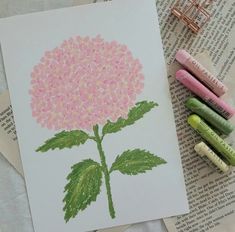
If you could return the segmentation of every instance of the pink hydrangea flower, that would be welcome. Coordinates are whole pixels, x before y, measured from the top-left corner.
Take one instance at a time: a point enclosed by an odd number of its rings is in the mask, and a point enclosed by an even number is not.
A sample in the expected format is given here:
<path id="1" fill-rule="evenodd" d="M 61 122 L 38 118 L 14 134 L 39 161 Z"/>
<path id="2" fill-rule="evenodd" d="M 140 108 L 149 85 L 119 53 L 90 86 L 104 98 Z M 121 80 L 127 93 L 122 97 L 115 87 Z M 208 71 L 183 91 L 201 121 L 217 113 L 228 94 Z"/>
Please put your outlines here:
<path id="1" fill-rule="evenodd" d="M 134 58 L 130 50 L 125 45 L 119 44 L 115 41 L 109 42 L 105 41 L 99 36 L 92 38 L 79 36 L 65 41 L 58 47 L 45 53 L 41 60 L 33 69 L 31 76 L 31 90 L 30 88 L 32 115 L 43 127 L 56 130 L 63 129 L 67 130 L 80 129 L 91 130 L 93 126 L 97 124 L 104 125 L 109 120 L 114 122 L 120 117 L 126 118 L 130 108 L 134 106 L 137 96 L 143 89 L 143 85 L 144 77 L 142 73 L 142 67 L 138 59 Z"/>

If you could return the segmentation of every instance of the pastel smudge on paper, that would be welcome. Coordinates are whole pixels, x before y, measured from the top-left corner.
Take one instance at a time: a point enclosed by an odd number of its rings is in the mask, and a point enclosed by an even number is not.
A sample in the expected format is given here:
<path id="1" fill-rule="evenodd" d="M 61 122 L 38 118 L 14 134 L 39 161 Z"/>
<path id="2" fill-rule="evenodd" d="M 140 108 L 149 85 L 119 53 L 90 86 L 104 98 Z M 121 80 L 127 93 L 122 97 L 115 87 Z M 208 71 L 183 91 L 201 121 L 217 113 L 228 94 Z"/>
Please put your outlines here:
<path id="1" fill-rule="evenodd" d="M 124 45 L 120 44 L 115 41 L 109 42 L 104 41 L 100 36 L 93 38 L 79 36 L 64 41 L 61 45 L 51 51 L 46 51 L 39 64 L 34 67 L 31 76 L 32 77 L 30 94 L 32 98 L 31 100 L 32 114 L 43 127 L 56 130 L 63 129 L 69 130 L 78 128 L 87 130 L 91 130 L 93 126 L 97 124 L 104 125 L 107 120 L 115 121 L 120 117 L 126 118 L 128 113 L 129 109 L 135 105 L 136 97 L 143 89 L 144 76 L 142 73 L 142 66 L 139 61 L 133 57 L 131 51 Z"/>

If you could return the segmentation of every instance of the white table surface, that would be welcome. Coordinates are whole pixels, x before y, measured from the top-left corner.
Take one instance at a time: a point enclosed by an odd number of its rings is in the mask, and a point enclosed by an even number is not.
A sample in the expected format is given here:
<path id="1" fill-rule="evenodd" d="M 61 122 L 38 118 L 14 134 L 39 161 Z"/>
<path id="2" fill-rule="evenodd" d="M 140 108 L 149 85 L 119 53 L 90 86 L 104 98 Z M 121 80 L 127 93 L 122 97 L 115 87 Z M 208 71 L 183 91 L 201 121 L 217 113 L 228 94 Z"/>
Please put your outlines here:
<path id="1" fill-rule="evenodd" d="M 24 180 L 7 161 L 0 152 L 0 232 L 34 232 L 33 228 L 25 186 Z M 91 0 L 0 0 L 0 17 L 5 17 L 14 15 L 51 9 L 64 7 L 73 6 L 80 4 L 90 3 L 94 2 Z M 167 231 L 164 224 L 162 220 L 157 220 L 148 222 L 136 224 L 127 229 L 126 232 L 165 232 Z M 0 56 L 0 93 L 5 89 L 7 89 L 7 86 L 2 64 L 2 59 Z"/>

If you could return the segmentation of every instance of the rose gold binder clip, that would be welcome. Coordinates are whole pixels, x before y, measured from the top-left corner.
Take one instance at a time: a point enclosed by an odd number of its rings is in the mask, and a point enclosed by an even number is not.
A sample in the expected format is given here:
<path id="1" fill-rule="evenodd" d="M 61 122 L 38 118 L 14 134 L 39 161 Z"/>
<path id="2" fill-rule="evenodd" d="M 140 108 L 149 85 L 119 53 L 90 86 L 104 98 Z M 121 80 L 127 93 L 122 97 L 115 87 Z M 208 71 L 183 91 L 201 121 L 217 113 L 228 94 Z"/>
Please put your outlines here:
<path id="1" fill-rule="evenodd" d="M 210 15 L 206 8 L 208 8 L 208 6 L 212 4 L 213 0 L 177 0 L 176 4 L 172 7 L 171 11 L 173 15 L 174 15 L 178 18 L 191 29 L 194 33 L 198 33 L 203 26 L 209 21 L 210 17 Z"/>

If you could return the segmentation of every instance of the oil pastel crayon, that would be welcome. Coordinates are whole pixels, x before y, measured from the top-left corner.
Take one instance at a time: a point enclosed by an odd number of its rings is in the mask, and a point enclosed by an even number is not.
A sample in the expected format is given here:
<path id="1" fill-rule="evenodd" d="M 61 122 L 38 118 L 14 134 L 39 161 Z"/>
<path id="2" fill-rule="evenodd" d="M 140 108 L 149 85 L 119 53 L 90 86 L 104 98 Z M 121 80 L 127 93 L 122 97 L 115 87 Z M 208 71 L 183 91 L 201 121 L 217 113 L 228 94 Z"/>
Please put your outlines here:
<path id="1" fill-rule="evenodd" d="M 229 167 L 216 153 L 203 142 L 200 142 L 194 146 L 194 149 L 199 156 L 204 159 L 209 166 L 216 167 L 216 170 L 218 170 L 224 173 L 228 172 L 229 171 Z M 206 157 L 207 159 L 204 158 Z M 212 164 L 214 165 L 211 165 Z"/>
<path id="2" fill-rule="evenodd" d="M 226 135 L 228 135 L 234 130 L 234 126 L 227 120 L 222 117 L 209 107 L 200 101 L 196 98 L 190 97 L 185 103 L 186 107 L 203 118 L 205 120 L 208 122 L 216 129 L 220 132 Z"/>
<path id="3" fill-rule="evenodd" d="M 190 126 L 194 129 L 216 150 L 233 166 L 235 166 L 235 150 L 227 143 L 202 120 L 198 115 L 194 114 L 188 117 L 188 122 Z"/>
<path id="4" fill-rule="evenodd" d="M 186 87 L 199 97 L 225 118 L 228 119 L 232 117 L 235 113 L 235 109 L 228 105 L 225 101 L 221 99 L 208 89 L 189 73 L 185 70 L 181 69 L 176 72 L 176 79 L 179 81 Z"/>
<path id="5" fill-rule="evenodd" d="M 205 85 L 210 89 L 218 96 L 222 96 L 228 89 L 222 82 L 211 73 L 201 64 L 186 51 L 182 49 L 176 53 L 176 60 L 188 70 L 193 74 Z"/>

